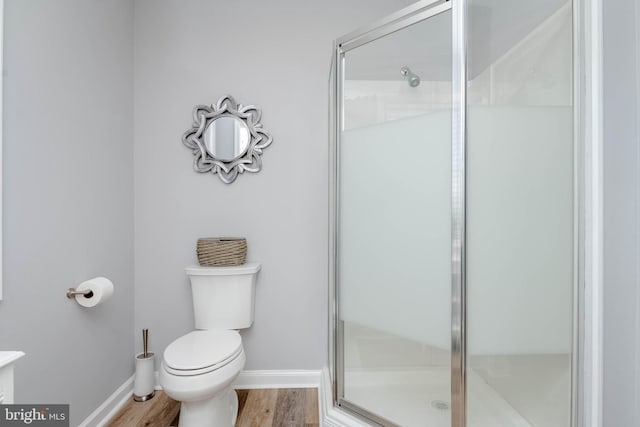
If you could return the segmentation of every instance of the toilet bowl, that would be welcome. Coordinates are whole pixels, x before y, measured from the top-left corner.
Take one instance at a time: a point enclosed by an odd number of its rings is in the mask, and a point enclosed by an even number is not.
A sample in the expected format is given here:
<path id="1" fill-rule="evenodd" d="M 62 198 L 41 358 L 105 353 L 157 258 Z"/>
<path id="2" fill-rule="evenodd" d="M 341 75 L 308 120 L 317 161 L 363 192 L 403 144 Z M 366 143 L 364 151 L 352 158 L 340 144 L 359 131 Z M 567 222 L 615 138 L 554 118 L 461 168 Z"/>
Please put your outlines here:
<path id="1" fill-rule="evenodd" d="M 164 353 L 160 373 L 160 381 L 167 395 L 181 402 L 180 427 L 201 426 L 231 426 L 235 424 L 238 408 L 237 396 L 232 387 L 233 382 L 244 367 L 246 359 L 238 331 L 222 331 L 208 330 L 206 331 L 194 331 L 178 339 L 169 345 Z"/>
<path id="2" fill-rule="evenodd" d="M 174 340 L 164 351 L 159 374 L 160 383 L 167 396 L 181 402 L 179 427 L 233 427 L 237 418 L 238 398 L 232 386 L 234 381 L 244 367 L 246 360 L 239 329 L 251 327 L 253 320 L 256 273 L 260 270 L 260 264 L 249 263 L 238 267 L 189 267 L 185 270 L 191 281 L 196 329 Z"/>

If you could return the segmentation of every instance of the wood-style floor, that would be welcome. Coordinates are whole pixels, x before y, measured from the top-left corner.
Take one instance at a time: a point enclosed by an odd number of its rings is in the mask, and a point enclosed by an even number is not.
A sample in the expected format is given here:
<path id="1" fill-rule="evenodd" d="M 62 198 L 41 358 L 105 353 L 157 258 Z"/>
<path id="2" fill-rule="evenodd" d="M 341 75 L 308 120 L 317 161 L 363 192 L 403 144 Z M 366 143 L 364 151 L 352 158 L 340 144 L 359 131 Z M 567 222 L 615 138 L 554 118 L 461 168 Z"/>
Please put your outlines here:
<path id="1" fill-rule="evenodd" d="M 236 427 L 319 427 L 317 388 L 304 388 L 302 389 L 273 389 L 237 390 L 239 401 L 239 412 Z M 155 397 L 146 402 L 134 402 L 132 398 L 111 420 L 105 427 L 162 427 L 177 426 L 180 406 L 178 402 L 174 401 L 161 391 L 157 391 Z"/>

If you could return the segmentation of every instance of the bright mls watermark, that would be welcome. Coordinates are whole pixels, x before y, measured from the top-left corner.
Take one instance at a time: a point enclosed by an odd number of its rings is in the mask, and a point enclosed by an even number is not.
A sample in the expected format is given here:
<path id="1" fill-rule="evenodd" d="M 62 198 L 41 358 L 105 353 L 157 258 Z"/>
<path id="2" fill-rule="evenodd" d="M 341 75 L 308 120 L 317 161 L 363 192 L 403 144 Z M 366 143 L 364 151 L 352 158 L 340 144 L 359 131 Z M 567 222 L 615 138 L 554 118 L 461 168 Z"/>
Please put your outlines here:
<path id="1" fill-rule="evenodd" d="M 69 427 L 69 404 L 44 405 L 18 404 L 0 405 L 0 426 L 26 426 L 49 427 Z"/>

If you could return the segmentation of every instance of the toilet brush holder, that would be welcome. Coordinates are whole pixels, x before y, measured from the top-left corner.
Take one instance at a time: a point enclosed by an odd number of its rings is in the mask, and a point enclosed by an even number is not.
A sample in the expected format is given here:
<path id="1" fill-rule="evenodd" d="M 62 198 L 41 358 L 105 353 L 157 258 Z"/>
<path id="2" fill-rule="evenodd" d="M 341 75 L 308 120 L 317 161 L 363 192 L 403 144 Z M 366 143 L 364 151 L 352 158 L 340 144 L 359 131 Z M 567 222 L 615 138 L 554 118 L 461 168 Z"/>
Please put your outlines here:
<path id="1" fill-rule="evenodd" d="M 155 394 L 155 376 L 154 372 L 155 356 L 153 352 L 136 354 L 133 399 L 137 402 L 143 402 L 152 398 Z"/>

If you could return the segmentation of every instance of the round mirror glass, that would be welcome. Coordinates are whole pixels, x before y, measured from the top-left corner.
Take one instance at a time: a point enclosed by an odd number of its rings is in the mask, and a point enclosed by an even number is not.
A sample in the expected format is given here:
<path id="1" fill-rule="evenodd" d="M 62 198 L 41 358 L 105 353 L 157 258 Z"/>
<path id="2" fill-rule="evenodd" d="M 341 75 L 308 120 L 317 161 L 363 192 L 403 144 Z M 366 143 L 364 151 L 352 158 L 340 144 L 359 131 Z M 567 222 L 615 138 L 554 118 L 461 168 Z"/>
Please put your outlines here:
<path id="1" fill-rule="evenodd" d="M 246 123 L 238 118 L 230 116 L 224 116 L 216 118 L 207 127 L 204 134 L 204 142 L 206 150 L 213 158 L 224 161 L 231 161 L 244 154 L 248 149 L 251 138 L 250 131 Z"/>

